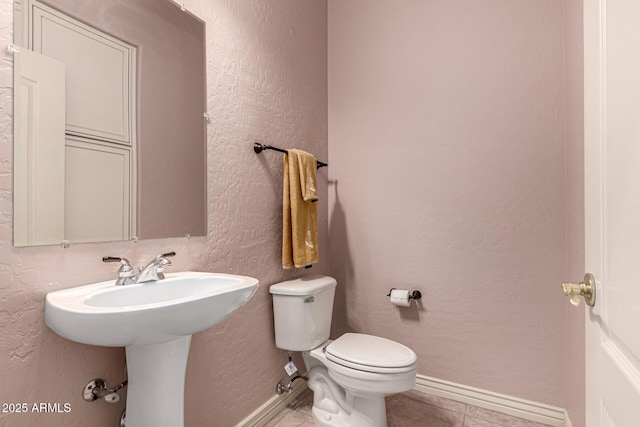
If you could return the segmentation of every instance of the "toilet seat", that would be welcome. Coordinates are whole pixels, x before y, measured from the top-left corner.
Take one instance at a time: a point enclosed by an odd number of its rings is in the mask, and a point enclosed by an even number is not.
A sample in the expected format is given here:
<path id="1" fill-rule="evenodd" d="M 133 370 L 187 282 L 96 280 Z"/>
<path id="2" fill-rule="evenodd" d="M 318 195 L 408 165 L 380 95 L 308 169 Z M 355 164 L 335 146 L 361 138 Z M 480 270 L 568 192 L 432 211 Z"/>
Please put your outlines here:
<path id="1" fill-rule="evenodd" d="M 371 373 L 402 373 L 415 371 L 417 356 L 411 349 L 399 343 L 380 337 L 365 334 L 347 333 L 329 344 L 323 349 L 328 360 L 345 367 Z"/>

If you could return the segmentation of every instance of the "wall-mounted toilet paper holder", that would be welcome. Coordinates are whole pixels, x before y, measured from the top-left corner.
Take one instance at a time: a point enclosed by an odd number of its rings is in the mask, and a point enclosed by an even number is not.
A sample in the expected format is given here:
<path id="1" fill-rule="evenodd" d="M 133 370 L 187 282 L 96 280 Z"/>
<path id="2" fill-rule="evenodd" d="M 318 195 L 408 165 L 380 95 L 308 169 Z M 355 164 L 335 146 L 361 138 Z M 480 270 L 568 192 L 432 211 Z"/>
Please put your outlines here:
<path id="1" fill-rule="evenodd" d="M 421 299 L 422 296 L 420 291 L 416 290 L 415 290 L 410 293 L 409 297 L 410 301 L 411 299 L 416 300 Z M 389 297 L 391 296 L 391 291 L 395 290 L 397 288 L 391 288 L 386 296 Z"/>

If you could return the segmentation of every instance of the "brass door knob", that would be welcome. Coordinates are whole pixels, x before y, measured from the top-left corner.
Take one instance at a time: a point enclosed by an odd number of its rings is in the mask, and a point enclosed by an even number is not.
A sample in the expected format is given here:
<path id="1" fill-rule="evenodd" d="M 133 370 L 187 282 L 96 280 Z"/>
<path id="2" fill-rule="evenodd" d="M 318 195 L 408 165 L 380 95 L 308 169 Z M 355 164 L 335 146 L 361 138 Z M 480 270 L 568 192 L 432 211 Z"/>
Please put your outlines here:
<path id="1" fill-rule="evenodd" d="M 594 306 L 596 298 L 596 289 L 595 280 L 592 274 L 588 273 L 584 277 L 584 281 L 579 283 L 572 283 L 570 282 L 562 283 L 563 294 L 569 298 L 571 304 L 578 307 L 580 303 L 580 296 L 584 297 L 586 305 Z"/>

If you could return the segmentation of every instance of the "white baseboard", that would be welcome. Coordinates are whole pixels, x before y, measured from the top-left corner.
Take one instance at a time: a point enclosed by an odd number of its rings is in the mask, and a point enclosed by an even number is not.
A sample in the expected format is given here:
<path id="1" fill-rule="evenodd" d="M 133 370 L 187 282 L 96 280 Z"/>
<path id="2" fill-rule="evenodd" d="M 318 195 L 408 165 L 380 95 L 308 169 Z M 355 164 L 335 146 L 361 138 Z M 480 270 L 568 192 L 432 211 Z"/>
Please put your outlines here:
<path id="1" fill-rule="evenodd" d="M 417 380 L 414 389 L 421 392 L 457 401 L 536 422 L 550 425 L 556 427 L 570 427 L 571 425 L 568 415 L 564 409 L 552 406 L 492 392 L 468 386 L 458 384 L 421 375 L 417 375 Z"/>
<path id="2" fill-rule="evenodd" d="M 572 427 L 568 414 L 564 409 L 472 387 L 421 375 L 417 375 L 416 383 L 414 390 L 428 394 L 453 400 L 483 408 L 556 427 Z M 262 427 L 283 410 L 292 401 L 308 389 L 306 383 L 302 383 L 291 394 L 275 395 L 238 424 L 236 427 Z"/>
<path id="3" fill-rule="evenodd" d="M 305 383 L 301 383 L 289 394 L 275 395 L 266 402 L 247 417 L 236 425 L 236 427 L 262 427 L 283 410 L 284 410 L 287 405 L 308 389 L 307 384 Z"/>
<path id="4" fill-rule="evenodd" d="M 567 411 L 565 409 L 565 427 L 572 427 L 572 423 L 569 417 L 569 415 Z"/>

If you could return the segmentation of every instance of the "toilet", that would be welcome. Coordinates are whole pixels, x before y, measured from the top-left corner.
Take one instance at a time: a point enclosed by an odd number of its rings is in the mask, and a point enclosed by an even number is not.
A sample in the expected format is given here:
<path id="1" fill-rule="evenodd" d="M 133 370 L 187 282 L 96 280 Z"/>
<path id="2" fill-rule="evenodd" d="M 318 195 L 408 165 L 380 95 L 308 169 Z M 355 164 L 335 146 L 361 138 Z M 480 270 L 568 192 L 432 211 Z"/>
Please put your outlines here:
<path id="1" fill-rule="evenodd" d="M 273 298 L 275 337 L 277 348 L 289 351 L 301 351 L 307 368 L 308 385 L 314 394 L 312 413 L 317 423 L 325 427 L 387 427 L 384 395 L 410 390 L 416 383 L 416 354 L 408 347 L 387 339 L 365 334 L 347 333 L 334 340 L 329 340 L 336 279 L 326 276 L 315 275 L 274 284 L 269 288 Z"/>

